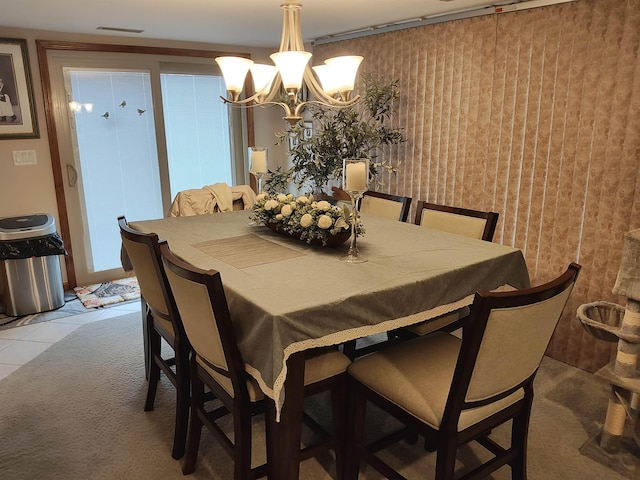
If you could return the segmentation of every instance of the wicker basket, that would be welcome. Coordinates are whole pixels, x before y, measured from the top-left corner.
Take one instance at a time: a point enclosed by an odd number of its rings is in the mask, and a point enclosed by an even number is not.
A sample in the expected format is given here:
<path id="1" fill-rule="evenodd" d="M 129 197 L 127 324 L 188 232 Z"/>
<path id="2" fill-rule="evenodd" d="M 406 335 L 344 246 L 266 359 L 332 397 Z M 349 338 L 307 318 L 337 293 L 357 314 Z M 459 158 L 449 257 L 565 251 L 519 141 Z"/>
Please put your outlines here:
<path id="1" fill-rule="evenodd" d="M 619 305 L 602 301 L 580 305 L 577 311 L 577 317 L 587 332 L 597 338 L 610 342 L 617 342 L 620 337 L 620 330 L 625 312 L 625 308 Z"/>

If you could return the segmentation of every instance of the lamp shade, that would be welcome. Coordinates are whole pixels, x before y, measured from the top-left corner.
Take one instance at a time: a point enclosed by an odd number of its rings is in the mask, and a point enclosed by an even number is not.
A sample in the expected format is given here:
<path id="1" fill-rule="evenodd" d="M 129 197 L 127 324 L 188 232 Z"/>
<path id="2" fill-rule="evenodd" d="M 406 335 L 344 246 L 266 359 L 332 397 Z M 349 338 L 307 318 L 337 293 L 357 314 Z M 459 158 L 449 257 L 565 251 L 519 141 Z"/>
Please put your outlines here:
<path id="1" fill-rule="evenodd" d="M 328 96 L 332 96 L 338 92 L 338 88 L 339 84 L 336 73 L 329 65 L 324 64 L 312 67 L 316 74 L 324 91 Z"/>
<path id="2" fill-rule="evenodd" d="M 243 89 L 245 79 L 249 69 L 254 62 L 249 59 L 238 57 L 228 57 L 218 57 L 214 59 L 218 64 L 224 77 L 227 90 L 237 95 L 241 93 Z"/>
<path id="3" fill-rule="evenodd" d="M 295 89 L 297 90 L 301 88 L 304 71 L 312 55 L 311 53 L 303 51 L 283 51 L 269 55 L 276 65 L 280 74 L 285 89 Z"/>
<path id="4" fill-rule="evenodd" d="M 274 76 L 275 67 L 273 65 L 259 64 L 254 64 L 250 68 L 253 80 L 254 90 L 256 93 L 260 93 L 264 95 L 269 94 L 270 86 Z"/>
<path id="5" fill-rule="evenodd" d="M 325 64 L 329 66 L 336 76 L 335 80 L 336 84 L 336 90 L 340 92 L 351 92 L 354 88 L 355 79 L 359 66 L 363 59 L 363 56 L 343 56 L 326 59 Z"/>

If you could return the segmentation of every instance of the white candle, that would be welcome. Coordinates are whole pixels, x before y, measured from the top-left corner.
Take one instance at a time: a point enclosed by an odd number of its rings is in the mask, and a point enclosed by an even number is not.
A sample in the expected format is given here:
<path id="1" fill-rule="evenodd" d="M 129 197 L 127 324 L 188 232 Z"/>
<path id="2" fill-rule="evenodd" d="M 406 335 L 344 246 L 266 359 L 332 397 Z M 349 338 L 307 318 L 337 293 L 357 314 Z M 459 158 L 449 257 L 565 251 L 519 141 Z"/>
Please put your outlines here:
<path id="1" fill-rule="evenodd" d="M 253 149 L 251 151 L 251 172 L 266 173 L 267 171 L 267 153 L 266 149 L 259 150 Z"/>
<path id="2" fill-rule="evenodd" d="M 346 166 L 346 192 L 363 192 L 367 190 L 367 181 L 366 162 L 360 162 L 358 163 L 348 163 Z"/>

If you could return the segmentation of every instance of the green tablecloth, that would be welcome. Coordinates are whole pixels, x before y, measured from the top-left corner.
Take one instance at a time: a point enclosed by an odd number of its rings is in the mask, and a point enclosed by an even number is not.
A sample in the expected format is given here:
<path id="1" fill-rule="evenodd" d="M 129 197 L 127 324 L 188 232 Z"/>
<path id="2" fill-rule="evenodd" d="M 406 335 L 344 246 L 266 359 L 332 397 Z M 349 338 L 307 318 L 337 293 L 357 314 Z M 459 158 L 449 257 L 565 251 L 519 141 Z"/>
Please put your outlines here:
<path id="1" fill-rule="evenodd" d="M 281 393 L 286 375 L 286 360 L 292 353 L 311 348 L 330 345 L 412 324 L 470 304 L 475 290 L 492 289 L 507 284 L 520 288 L 529 287 L 529 276 L 522 253 L 517 249 L 372 216 L 362 216 L 367 235 L 358 239 L 359 252 L 369 260 L 365 263 L 351 264 L 338 260 L 348 250 L 348 242 L 338 248 L 313 247 L 302 242 L 279 235 L 264 227 L 249 225 L 249 211 L 239 211 L 197 216 L 130 222 L 132 228 L 147 233 L 154 232 L 168 241 L 171 250 L 178 256 L 200 268 L 220 270 L 240 349 L 250 374 L 256 378 L 267 395 L 282 405 Z"/>

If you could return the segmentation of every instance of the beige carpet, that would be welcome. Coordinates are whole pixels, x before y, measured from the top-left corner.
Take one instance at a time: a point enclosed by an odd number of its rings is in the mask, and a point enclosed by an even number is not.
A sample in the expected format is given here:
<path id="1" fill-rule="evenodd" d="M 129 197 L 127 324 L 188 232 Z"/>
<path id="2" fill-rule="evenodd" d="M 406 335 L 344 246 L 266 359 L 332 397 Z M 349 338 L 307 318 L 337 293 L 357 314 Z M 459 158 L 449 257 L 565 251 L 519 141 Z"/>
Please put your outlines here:
<path id="1" fill-rule="evenodd" d="M 132 314 L 97 322 L 82 327 L 0 382 L 0 477 L 4 480 L 58 479 L 73 480 L 128 479 L 173 480 L 183 478 L 179 465 L 170 455 L 172 435 L 173 389 L 165 378 L 161 383 L 154 412 L 143 412 L 145 386 L 142 351 L 140 314 Z M 606 410 L 607 389 L 590 374 L 550 359 L 545 359 L 537 381 L 529 444 L 529 478 L 533 480 L 575 479 L 586 480 L 619 480 L 638 477 L 625 476 L 580 453 L 581 446 L 600 431 Z M 386 457 L 409 478 L 432 478 L 434 455 L 426 453 L 419 445 L 398 444 L 386 452 Z M 205 433 L 196 472 L 189 479 L 231 479 L 231 462 L 227 455 L 209 434 Z M 300 478 L 308 480 L 333 478 L 333 462 L 330 455 L 318 461 L 314 459 L 303 462 Z M 264 455 L 262 427 L 259 416 L 256 423 L 256 462 Z M 371 431 L 386 430 L 393 422 L 382 415 L 376 415 Z M 464 464 L 474 463 L 474 452 L 467 449 L 461 457 Z M 360 479 L 380 479 L 379 475 L 367 468 Z M 496 479 L 511 478 L 507 467 L 490 478 Z M 324 402 L 317 401 L 310 406 L 321 414 Z M 505 431 L 495 431 L 499 438 Z M 637 460 L 631 467 L 637 469 Z"/>

